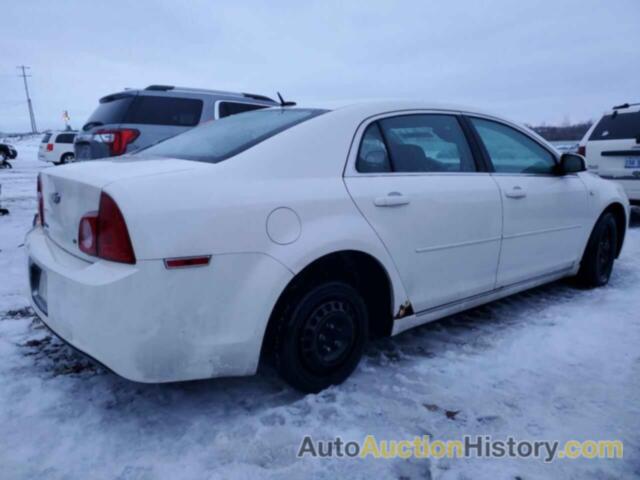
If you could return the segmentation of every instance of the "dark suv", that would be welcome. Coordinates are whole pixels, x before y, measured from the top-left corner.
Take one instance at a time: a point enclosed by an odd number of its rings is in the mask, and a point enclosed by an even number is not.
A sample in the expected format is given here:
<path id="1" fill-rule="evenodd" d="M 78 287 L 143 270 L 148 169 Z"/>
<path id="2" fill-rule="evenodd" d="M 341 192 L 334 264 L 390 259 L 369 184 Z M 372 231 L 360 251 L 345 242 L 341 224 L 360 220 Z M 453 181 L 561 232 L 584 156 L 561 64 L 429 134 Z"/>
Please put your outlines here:
<path id="1" fill-rule="evenodd" d="M 132 152 L 183 132 L 203 122 L 217 119 L 237 113 L 280 105 L 268 97 L 261 95 L 158 85 L 153 85 L 141 90 L 128 90 L 103 97 L 95 110 L 76 137 L 74 147 L 76 160 L 80 161 L 121 155 Z"/>

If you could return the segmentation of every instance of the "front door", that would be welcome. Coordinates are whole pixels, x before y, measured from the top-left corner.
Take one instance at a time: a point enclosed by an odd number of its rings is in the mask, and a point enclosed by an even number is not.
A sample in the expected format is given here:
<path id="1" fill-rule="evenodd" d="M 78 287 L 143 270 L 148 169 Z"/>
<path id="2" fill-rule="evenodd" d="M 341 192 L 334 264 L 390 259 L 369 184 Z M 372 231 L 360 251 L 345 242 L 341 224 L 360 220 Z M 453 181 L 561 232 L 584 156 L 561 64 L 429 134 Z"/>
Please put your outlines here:
<path id="1" fill-rule="evenodd" d="M 588 225 L 587 202 L 587 188 L 577 175 L 557 176 L 555 155 L 541 144 L 521 131 L 499 122 L 482 118 L 470 117 L 471 122 L 480 137 L 495 171 L 492 175 L 499 186 L 502 195 L 504 218 L 503 239 L 496 287 L 506 286 L 525 280 L 569 269 L 578 262 Z"/>

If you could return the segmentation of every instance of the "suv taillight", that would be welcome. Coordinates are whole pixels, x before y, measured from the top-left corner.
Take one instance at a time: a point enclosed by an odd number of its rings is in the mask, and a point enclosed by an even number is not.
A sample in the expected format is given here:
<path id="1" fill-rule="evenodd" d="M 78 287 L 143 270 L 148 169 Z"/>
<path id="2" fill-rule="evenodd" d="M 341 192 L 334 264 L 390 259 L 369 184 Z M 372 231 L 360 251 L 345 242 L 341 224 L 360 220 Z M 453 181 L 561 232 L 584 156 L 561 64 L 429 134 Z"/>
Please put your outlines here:
<path id="1" fill-rule="evenodd" d="M 84 215 L 79 223 L 78 240 L 80 250 L 87 254 L 111 261 L 123 263 L 135 264 L 136 260 L 125 220 L 117 204 L 108 194 L 102 191 L 98 212 L 90 212 Z"/>
<path id="2" fill-rule="evenodd" d="M 53 150 L 54 145 L 52 143 L 48 143 L 50 144 L 47 144 L 46 150 L 50 152 L 50 151 L 54 151 Z"/>
<path id="3" fill-rule="evenodd" d="M 42 227 L 45 223 L 44 214 L 44 204 L 42 186 L 41 174 L 39 174 L 37 178 L 37 189 L 38 211 L 38 222 Z"/>
<path id="4" fill-rule="evenodd" d="M 579 146 L 577 152 L 579 155 L 586 156 L 586 146 Z"/>
<path id="5" fill-rule="evenodd" d="M 96 132 L 93 136 L 94 141 L 106 144 L 109 146 L 111 156 L 117 156 L 125 153 L 128 145 L 137 139 L 140 133 L 137 129 L 104 129 Z"/>

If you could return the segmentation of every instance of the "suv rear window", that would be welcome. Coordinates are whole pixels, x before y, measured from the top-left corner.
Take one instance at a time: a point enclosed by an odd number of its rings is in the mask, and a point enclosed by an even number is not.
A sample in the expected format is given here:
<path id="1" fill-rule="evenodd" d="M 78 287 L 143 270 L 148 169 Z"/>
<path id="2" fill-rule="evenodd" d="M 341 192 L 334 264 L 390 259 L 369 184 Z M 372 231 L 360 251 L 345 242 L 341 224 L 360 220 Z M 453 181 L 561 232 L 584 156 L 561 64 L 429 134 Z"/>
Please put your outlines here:
<path id="1" fill-rule="evenodd" d="M 199 124 L 203 106 L 203 100 L 187 98 L 146 96 L 136 96 L 125 116 L 123 123 L 179 126 L 191 127 Z"/>
<path id="2" fill-rule="evenodd" d="M 73 133 L 64 133 L 58 135 L 55 141 L 57 143 L 68 144 L 72 144 L 76 135 Z"/>
<path id="3" fill-rule="evenodd" d="M 48 133 L 43 136 L 41 143 L 48 143 L 48 142 L 51 137 L 51 135 L 52 134 Z"/>
<path id="4" fill-rule="evenodd" d="M 146 157 L 169 157 L 213 163 L 217 163 L 250 148 L 263 141 L 292 127 L 328 111 L 317 109 L 263 109 L 245 113 L 241 115 L 234 115 L 212 122 L 207 123 L 134 154 Z"/>
<path id="5" fill-rule="evenodd" d="M 122 94 L 104 97 L 83 128 L 85 131 L 95 126 L 125 123 L 192 127 L 199 123 L 203 107 L 203 100 L 188 98 Z"/>
<path id="6" fill-rule="evenodd" d="M 86 131 L 96 126 L 99 126 L 107 124 L 114 124 L 122 123 L 126 113 L 135 96 L 132 94 L 123 94 L 121 95 L 111 95 L 100 100 L 100 104 L 90 117 L 87 122 L 83 127 L 83 130 Z"/>
<path id="7" fill-rule="evenodd" d="M 640 137 L 640 111 L 635 112 L 623 113 L 621 112 L 616 114 L 606 115 L 601 119 L 593 131 L 589 140 L 608 140 L 631 139 Z"/>
<path id="8" fill-rule="evenodd" d="M 219 103 L 218 107 L 219 111 L 219 117 L 221 118 L 226 117 L 231 115 L 245 112 L 260 109 L 268 107 L 264 105 L 260 105 L 245 103 L 240 103 L 223 101 Z"/>

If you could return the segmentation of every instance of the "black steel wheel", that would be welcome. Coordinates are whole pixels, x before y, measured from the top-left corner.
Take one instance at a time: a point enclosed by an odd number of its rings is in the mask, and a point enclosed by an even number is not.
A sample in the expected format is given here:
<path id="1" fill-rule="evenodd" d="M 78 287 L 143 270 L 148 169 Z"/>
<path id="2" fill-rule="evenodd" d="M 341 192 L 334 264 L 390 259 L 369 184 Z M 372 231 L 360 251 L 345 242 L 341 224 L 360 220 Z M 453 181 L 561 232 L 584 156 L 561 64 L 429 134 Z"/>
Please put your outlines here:
<path id="1" fill-rule="evenodd" d="M 288 304 L 281 319 L 276 339 L 276 365 L 281 376 L 290 384 L 301 391 L 315 393 L 329 386 L 343 382 L 357 366 L 361 358 L 368 333 L 368 318 L 366 305 L 357 290 L 344 282 L 328 282 L 308 289 Z"/>

